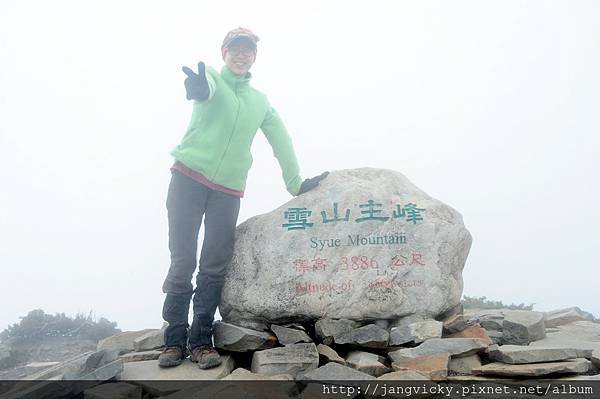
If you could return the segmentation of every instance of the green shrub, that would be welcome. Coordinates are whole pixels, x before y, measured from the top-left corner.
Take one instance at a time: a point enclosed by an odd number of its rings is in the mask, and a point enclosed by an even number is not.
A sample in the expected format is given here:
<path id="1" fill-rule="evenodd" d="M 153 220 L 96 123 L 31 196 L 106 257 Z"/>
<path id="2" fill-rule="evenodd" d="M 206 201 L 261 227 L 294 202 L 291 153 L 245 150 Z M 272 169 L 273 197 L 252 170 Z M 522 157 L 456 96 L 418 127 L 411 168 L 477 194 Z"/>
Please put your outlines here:
<path id="1" fill-rule="evenodd" d="M 10 342 L 14 343 L 34 340 L 48 336 L 69 336 L 98 341 L 99 340 L 115 334 L 121 331 L 117 326 L 117 322 L 112 322 L 103 317 L 96 321 L 91 312 L 87 316 L 79 312 L 74 318 L 65 315 L 65 313 L 57 313 L 54 315 L 46 314 L 42 309 L 36 309 L 31 311 L 25 317 L 20 317 L 21 321 L 10 326 L 0 333 L 0 339 L 5 342 Z"/>
<path id="2" fill-rule="evenodd" d="M 462 300 L 463 307 L 466 308 L 491 309 L 498 309 L 502 308 L 518 310 L 533 310 L 534 303 L 527 305 L 523 303 L 516 305 L 511 303 L 510 305 L 504 305 L 501 301 L 497 301 L 487 300 L 486 296 L 478 297 L 469 297 L 465 295 Z"/>

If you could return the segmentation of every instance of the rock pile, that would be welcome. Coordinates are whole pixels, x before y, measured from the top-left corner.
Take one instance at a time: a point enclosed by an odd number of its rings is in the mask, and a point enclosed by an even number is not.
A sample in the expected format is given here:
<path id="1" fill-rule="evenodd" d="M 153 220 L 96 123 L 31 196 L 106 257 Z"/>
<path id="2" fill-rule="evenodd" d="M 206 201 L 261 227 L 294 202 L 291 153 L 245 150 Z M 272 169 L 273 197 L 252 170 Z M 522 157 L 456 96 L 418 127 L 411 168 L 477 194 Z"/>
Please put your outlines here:
<path id="1" fill-rule="evenodd" d="M 310 324 L 271 325 L 268 331 L 259 331 L 220 321 L 215 324 L 215 343 L 222 356 L 222 365 L 213 369 L 201 370 L 187 359 L 179 366 L 167 369 L 158 368 L 157 360 L 164 330 L 150 330 L 122 333 L 99 342 L 97 353 L 88 353 L 32 376 L 28 379 L 69 379 L 71 392 L 83 392 L 86 398 L 113 398 L 119 392 L 127 392 L 127 398 L 158 397 L 177 397 L 181 390 L 190 389 L 190 380 L 284 380 L 297 385 L 300 392 L 308 382 L 338 380 L 398 380 L 448 382 L 469 380 L 510 381 L 527 378 L 550 378 L 559 380 L 600 379 L 600 325 L 575 308 L 552 312 L 517 311 L 505 309 L 493 310 L 463 310 L 460 304 L 440 318 L 418 320 L 414 317 L 366 323 L 349 320 L 324 318 Z M 88 379 L 111 380 L 96 387 L 79 383 Z M 569 312 L 569 316 L 561 321 L 552 316 L 558 312 Z M 530 336 L 536 339 L 514 344 L 515 336 L 518 341 Z M 485 323 L 493 315 L 494 324 Z M 553 327 L 544 326 L 547 320 Z M 489 337 L 494 331 L 497 338 Z"/>

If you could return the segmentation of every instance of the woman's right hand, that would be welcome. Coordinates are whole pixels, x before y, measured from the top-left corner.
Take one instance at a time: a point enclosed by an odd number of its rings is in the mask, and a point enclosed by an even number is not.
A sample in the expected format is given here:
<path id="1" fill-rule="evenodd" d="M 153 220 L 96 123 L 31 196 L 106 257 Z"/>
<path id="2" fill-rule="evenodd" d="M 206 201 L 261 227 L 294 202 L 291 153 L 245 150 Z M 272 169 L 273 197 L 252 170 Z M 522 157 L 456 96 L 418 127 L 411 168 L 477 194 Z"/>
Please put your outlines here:
<path id="1" fill-rule="evenodd" d="M 205 66 L 203 62 L 198 62 L 198 72 L 197 74 L 191 69 L 186 66 L 182 66 L 182 70 L 187 76 L 184 82 L 186 90 L 186 96 L 188 100 L 205 101 L 209 96 L 210 92 L 205 72 Z"/>

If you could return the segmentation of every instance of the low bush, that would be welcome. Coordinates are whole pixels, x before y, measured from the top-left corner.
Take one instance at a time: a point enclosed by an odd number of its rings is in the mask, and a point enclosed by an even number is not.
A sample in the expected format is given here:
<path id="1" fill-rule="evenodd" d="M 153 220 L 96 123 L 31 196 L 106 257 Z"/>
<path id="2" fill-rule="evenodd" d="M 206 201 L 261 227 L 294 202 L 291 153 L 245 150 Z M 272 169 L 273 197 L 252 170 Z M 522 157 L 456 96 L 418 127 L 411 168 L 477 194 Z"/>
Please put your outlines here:
<path id="1" fill-rule="evenodd" d="M 501 308 L 517 310 L 533 310 L 534 303 L 527 305 L 523 303 L 517 305 L 513 304 L 507 305 L 500 301 L 496 301 L 488 300 L 485 296 L 479 297 L 471 297 L 464 295 L 462 302 L 464 308 L 492 309 L 501 309 Z"/>
<path id="2" fill-rule="evenodd" d="M 87 316 L 79 312 L 74 318 L 65 315 L 65 313 L 57 313 L 54 315 L 46 314 L 42 309 L 37 309 L 29 312 L 26 316 L 22 317 L 20 322 L 12 325 L 0 333 L 0 338 L 3 342 L 16 343 L 33 340 L 37 340 L 43 337 L 52 336 L 75 337 L 97 341 L 122 331 L 117 326 L 117 322 L 112 322 L 103 317 L 96 321 L 91 312 Z"/>

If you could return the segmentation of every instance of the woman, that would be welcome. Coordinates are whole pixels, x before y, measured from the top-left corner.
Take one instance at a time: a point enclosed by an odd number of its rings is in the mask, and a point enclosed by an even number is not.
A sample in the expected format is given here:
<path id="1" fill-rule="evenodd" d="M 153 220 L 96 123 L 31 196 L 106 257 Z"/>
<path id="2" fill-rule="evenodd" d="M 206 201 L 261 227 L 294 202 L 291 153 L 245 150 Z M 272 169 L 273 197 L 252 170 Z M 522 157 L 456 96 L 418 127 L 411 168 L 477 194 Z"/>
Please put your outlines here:
<path id="1" fill-rule="evenodd" d="M 221 47 L 224 64 L 220 73 L 200 62 L 197 74 L 187 67 L 182 68 L 187 77 L 184 82 L 188 100 L 194 100 L 191 121 L 181 143 L 171 153 L 175 159 L 167 200 L 171 265 L 162 288 L 166 296 L 163 308 L 163 318 L 169 323 L 165 333 L 165 348 L 159 357 L 159 367 L 177 366 L 191 351 L 191 359 L 201 368 L 215 367 L 221 363 L 220 357 L 212 344 L 212 322 L 219 302 L 227 265 L 233 253 L 235 231 L 240 203 L 244 191 L 248 171 L 252 162 L 250 147 L 259 127 L 268 140 L 279 163 L 287 190 L 295 196 L 314 188 L 329 172 L 302 182 L 291 139 L 276 111 L 270 105 L 265 95 L 248 84 L 252 76 L 249 72 L 256 58 L 258 37 L 249 29 L 237 28 L 227 34 Z M 204 217 L 205 231 L 195 289 L 190 281 L 195 270 L 198 233 Z M 188 312 L 192 295 L 194 315 L 188 338 Z"/>

